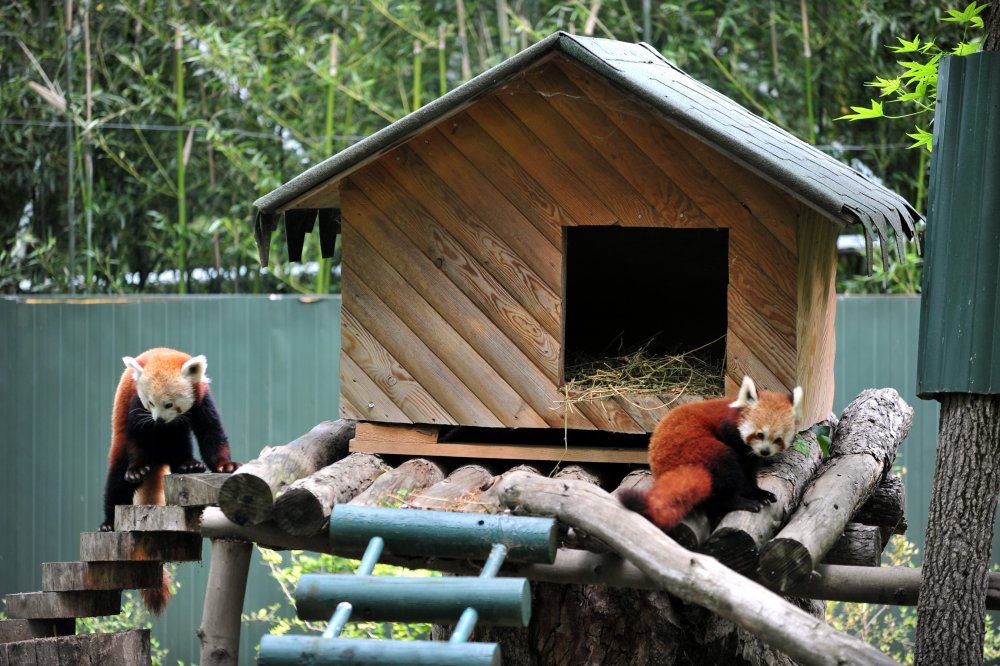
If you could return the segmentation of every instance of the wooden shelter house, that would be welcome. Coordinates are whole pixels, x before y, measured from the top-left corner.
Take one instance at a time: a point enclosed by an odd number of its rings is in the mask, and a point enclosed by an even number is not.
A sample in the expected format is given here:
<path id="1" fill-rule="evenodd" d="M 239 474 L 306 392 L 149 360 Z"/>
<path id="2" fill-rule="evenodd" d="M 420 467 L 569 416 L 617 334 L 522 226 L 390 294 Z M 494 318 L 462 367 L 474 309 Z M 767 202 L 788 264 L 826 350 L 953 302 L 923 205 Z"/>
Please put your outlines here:
<path id="1" fill-rule="evenodd" d="M 440 454 L 446 428 L 459 442 L 490 442 L 471 457 L 548 458 L 571 460 L 644 462 L 645 437 L 620 450 L 589 449 L 564 457 L 563 428 L 582 441 L 625 442 L 627 437 L 599 439 L 582 432 L 646 434 L 675 401 L 676 395 L 615 396 L 596 402 L 567 402 L 565 368 L 569 357 L 606 355 L 648 343 L 664 353 L 704 352 L 723 369 L 725 392 L 733 393 L 746 373 L 765 389 L 805 388 L 805 427 L 829 415 L 833 399 L 836 237 L 844 225 L 863 224 L 868 242 L 912 239 L 918 215 L 904 199 L 686 75 L 649 46 L 557 33 L 316 166 L 256 201 L 255 231 L 263 263 L 267 263 L 271 233 L 283 214 L 291 258 L 300 258 L 304 234 L 318 221 L 323 252 L 331 256 L 336 233 L 342 233 L 341 416 L 359 421 L 358 450 L 426 455 Z M 501 444 L 549 441 L 551 445 L 508 455 Z M 527 438 L 541 431 L 552 440 Z"/>

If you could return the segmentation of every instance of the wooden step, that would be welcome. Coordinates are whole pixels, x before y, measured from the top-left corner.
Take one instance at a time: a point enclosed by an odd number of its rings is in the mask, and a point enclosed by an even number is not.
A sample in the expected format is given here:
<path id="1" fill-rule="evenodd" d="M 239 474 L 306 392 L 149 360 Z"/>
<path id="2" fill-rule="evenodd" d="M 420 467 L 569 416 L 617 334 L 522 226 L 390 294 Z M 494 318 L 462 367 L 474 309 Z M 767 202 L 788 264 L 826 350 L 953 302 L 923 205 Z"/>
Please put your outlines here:
<path id="1" fill-rule="evenodd" d="M 88 664 L 106 666 L 151 666 L 150 638 L 149 629 L 137 629 L 123 632 L 106 634 L 89 634 L 30 640 L 0 644 L 0 666 L 74 666 L 80 664 Z"/>
<path id="2" fill-rule="evenodd" d="M 355 437 L 349 442 L 349 453 L 359 452 L 386 455 L 433 457 L 453 457 L 477 459 L 500 459 L 526 461 L 551 461 L 596 463 L 646 464 L 648 460 L 646 448 L 621 448 L 586 446 L 536 445 L 509 443 L 438 442 L 436 431 L 422 426 L 403 426 L 368 423 L 357 423 Z"/>
<path id="3" fill-rule="evenodd" d="M 218 504 L 218 494 L 223 483 L 229 478 L 230 474 L 216 473 L 198 473 L 196 474 L 171 474 L 166 476 L 164 480 L 164 490 L 167 505 L 172 505 L 188 507 L 201 507 Z"/>
<path id="4" fill-rule="evenodd" d="M 81 560 L 86 562 L 133 561 L 201 561 L 202 540 L 199 534 L 176 532 L 83 532 L 81 536 Z"/>
<path id="5" fill-rule="evenodd" d="M 45 592 L 6 594 L 7 616 L 13 619 L 45 619 L 90 617 L 120 614 L 121 608 L 121 593 L 116 590 L 101 590 L 97 591 Z"/>
<path id="6" fill-rule="evenodd" d="M 42 591 L 122 590 L 160 587 L 162 580 L 162 566 L 160 562 L 125 561 L 121 562 L 64 562 L 42 563 Z"/>
<path id="7" fill-rule="evenodd" d="M 59 619 L 36 620 L 20 619 L 8 619 L 0 620 L 0 644 L 42 638 L 70 635 L 75 634 L 75 618 L 63 618 Z"/>
<path id="8" fill-rule="evenodd" d="M 115 530 L 120 532 L 141 531 L 199 532 L 200 528 L 201 507 L 193 507 L 148 505 L 120 505 L 115 507 L 115 519 L 114 524 Z"/>

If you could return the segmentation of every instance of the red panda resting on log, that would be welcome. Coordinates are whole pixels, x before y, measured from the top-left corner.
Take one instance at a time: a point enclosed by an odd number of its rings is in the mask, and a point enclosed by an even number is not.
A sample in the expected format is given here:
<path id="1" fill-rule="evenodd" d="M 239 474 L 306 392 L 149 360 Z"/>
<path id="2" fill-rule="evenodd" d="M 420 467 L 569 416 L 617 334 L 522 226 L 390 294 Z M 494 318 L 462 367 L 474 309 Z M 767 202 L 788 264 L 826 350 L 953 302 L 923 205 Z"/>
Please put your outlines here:
<path id="1" fill-rule="evenodd" d="M 714 514 L 722 514 L 732 510 L 759 511 L 762 506 L 776 500 L 773 494 L 758 487 L 755 474 L 760 459 L 776 455 L 787 449 L 797 431 L 796 425 L 802 418 L 802 387 L 797 387 L 788 394 L 757 390 L 750 377 L 744 377 L 738 396 L 684 404 L 667 413 L 653 431 L 649 446 L 649 463 L 654 479 L 653 486 L 646 492 L 631 490 L 621 494 L 620 501 L 628 508 L 641 514 L 666 532 L 677 525 L 691 509 L 699 506 Z"/>
<path id="2" fill-rule="evenodd" d="M 115 395 L 112 418 L 112 440 L 109 455 L 109 470 L 104 493 L 104 521 L 100 527 L 100 531 L 112 531 L 114 521 L 114 506 L 124 504 L 164 504 L 163 480 L 168 468 L 170 473 L 188 473 L 205 472 L 207 468 L 214 472 L 233 472 L 240 464 L 231 460 L 228 441 L 208 387 L 209 380 L 205 373 L 207 363 L 204 356 L 193 357 L 186 353 L 166 348 L 154 348 L 134 357 L 123 357 L 126 368 L 122 375 Z M 169 599 L 168 578 L 165 570 L 161 589 L 139 590 L 145 605 L 154 613 L 160 613 Z M 204 464 L 193 457 L 192 434 L 196 436 Z"/>

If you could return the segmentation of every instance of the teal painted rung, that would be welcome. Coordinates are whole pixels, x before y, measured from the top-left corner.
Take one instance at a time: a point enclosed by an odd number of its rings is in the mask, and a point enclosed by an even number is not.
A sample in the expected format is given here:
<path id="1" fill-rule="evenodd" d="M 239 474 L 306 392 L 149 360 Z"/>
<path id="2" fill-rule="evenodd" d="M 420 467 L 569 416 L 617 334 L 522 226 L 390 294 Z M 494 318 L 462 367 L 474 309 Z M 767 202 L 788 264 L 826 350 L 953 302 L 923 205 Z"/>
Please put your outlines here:
<path id="1" fill-rule="evenodd" d="M 547 518 L 383 508 L 338 504 L 333 509 L 330 520 L 330 540 L 335 549 L 362 549 L 373 536 L 382 536 L 388 551 L 401 556 L 420 556 L 465 559 L 485 559 L 495 544 L 502 544 L 508 548 L 508 558 L 514 561 L 541 563 L 552 563 L 555 557 L 558 537 L 556 520 Z"/>
<path id="2" fill-rule="evenodd" d="M 482 623 L 490 625 L 525 627 L 530 622 L 531 606 L 530 586 L 527 580 L 510 578 L 450 577 L 419 578 L 378 576 L 356 576 L 321 574 L 305 574 L 300 578 L 294 595 L 298 617 L 308 621 L 328 621 L 338 604 L 345 601 L 353 606 L 352 621 L 367 620 L 391 622 L 425 622 L 452 625 L 467 607 L 475 608 Z"/>
<path id="3" fill-rule="evenodd" d="M 478 614 L 474 608 L 469 607 L 465 609 L 460 617 L 448 642 L 455 643 L 461 643 L 466 642 L 474 629 L 478 619 Z"/>
<path id="4" fill-rule="evenodd" d="M 298 666 L 305 664 L 316 666 L 501 666 L 500 646 L 490 643 L 453 643 L 441 641 L 401 641 L 358 639 L 324 639 L 319 636 L 267 636 L 262 637 L 257 664 L 261 666 Z"/>
<path id="5" fill-rule="evenodd" d="M 322 635 L 326 639 L 338 637 L 349 620 L 353 611 L 352 605 L 346 601 L 338 604 L 335 611 Z M 359 576 L 368 576 L 372 573 L 384 546 L 384 542 L 381 538 L 376 536 L 370 540 L 356 573 Z"/>

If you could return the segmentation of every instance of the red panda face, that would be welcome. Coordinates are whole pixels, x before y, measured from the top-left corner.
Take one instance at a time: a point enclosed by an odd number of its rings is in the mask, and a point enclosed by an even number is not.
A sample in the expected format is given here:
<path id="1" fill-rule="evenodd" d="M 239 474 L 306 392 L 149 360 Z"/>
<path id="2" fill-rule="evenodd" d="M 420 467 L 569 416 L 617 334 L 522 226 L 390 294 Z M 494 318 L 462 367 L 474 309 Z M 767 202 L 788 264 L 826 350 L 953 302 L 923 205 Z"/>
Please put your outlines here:
<path id="1" fill-rule="evenodd" d="M 150 414 L 154 421 L 168 423 L 191 409 L 197 398 L 195 384 L 208 379 L 203 375 L 207 364 L 204 356 L 191 357 L 181 352 L 166 353 L 152 354 L 145 360 L 144 365 L 128 356 L 124 358 L 126 365 L 133 370 L 137 393 L 143 406 Z"/>
<path id="2" fill-rule="evenodd" d="M 790 395 L 768 391 L 758 391 L 750 377 L 745 377 L 737 400 L 729 405 L 741 409 L 741 414 L 738 426 L 741 437 L 751 449 L 754 454 L 761 457 L 770 457 L 784 452 L 790 445 L 797 431 L 797 422 L 802 419 L 802 387 L 796 387 Z"/>

